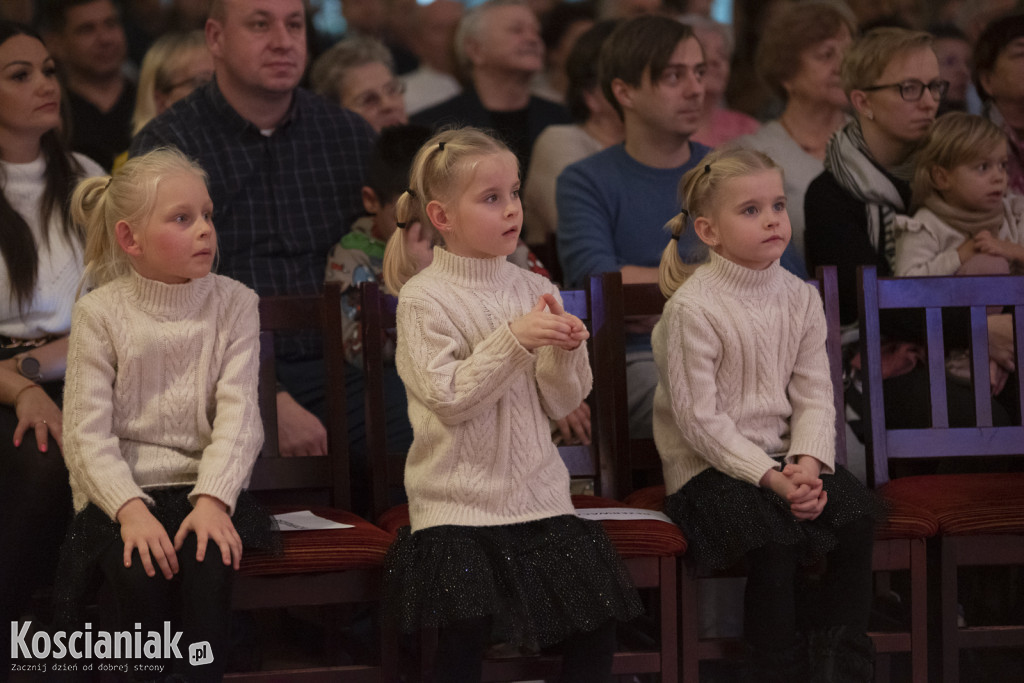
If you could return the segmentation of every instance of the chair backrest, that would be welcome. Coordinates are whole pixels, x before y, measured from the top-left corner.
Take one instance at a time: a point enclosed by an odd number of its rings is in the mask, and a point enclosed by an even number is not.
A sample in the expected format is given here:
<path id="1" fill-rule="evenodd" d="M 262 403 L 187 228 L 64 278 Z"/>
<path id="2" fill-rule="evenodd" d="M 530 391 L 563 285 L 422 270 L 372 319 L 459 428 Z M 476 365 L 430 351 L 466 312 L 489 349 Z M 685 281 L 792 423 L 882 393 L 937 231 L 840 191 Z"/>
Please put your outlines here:
<path id="1" fill-rule="evenodd" d="M 646 484 L 660 483 L 661 463 L 652 439 L 631 439 L 629 435 L 625 359 L 625 328 L 628 321 L 661 315 L 666 299 L 656 283 L 623 284 L 619 271 L 591 276 L 592 331 L 595 372 L 595 401 L 598 414 L 598 452 L 602 458 L 602 467 L 610 470 L 605 479 L 606 495 L 622 498 L 632 492 L 638 478 Z M 845 403 L 842 388 L 843 384 L 837 276 L 835 267 L 818 268 L 817 279 L 807 281 L 817 287 L 822 297 L 828 332 L 827 345 L 836 409 L 836 460 L 845 465 L 846 444 Z"/>
<path id="2" fill-rule="evenodd" d="M 254 468 L 249 489 L 270 502 L 308 501 L 312 504 L 325 504 L 347 509 L 350 502 L 348 445 L 344 389 L 345 383 L 345 364 L 341 341 L 341 296 L 339 283 L 327 283 L 321 295 L 287 295 L 261 298 L 259 303 L 260 323 L 260 362 L 259 401 L 265 436 L 263 448 Z M 278 446 L 277 411 L 277 386 L 275 347 L 276 335 L 312 331 L 323 339 L 325 372 L 325 422 L 328 438 L 328 457 L 281 457 Z"/>
<path id="3" fill-rule="evenodd" d="M 874 267 L 862 267 L 858 275 L 864 410 L 869 458 L 868 465 L 869 476 L 877 487 L 889 480 L 889 462 L 895 459 L 1017 455 L 1024 452 L 1024 439 L 1019 400 L 1013 426 L 994 427 L 989 376 L 989 307 L 1011 307 L 1015 372 L 1010 381 L 1015 383 L 1019 396 L 1024 396 L 1024 373 L 1020 372 L 1022 358 L 1019 340 L 1024 338 L 1024 277 L 991 275 L 935 277 L 879 278 Z M 890 429 L 886 427 L 882 369 L 882 333 L 880 321 L 884 310 L 903 309 L 907 316 L 924 310 L 924 340 L 928 373 L 929 395 L 919 398 L 930 402 L 931 426 L 912 429 Z M 947 398 L 946 345 L 945 335 L 951 330 L 943 325 L 943 309 L 968 309 L 970 370 L 976 420 L 976 427 L 950 427 Z"/>
<path id="4" fill-rule="evenodd" d="M 402 465 L 404 457 L 390 456 L 386 438 L 384 385 L 381 372 L 385 361 L 383 355 L 385 344 L 377 342 L 396 326 L 397 298 L 381 291 L 376 282 L 363 282 L 361 286 L 361 304 L 360 317 L 363 343 L 364 395 L 367 450 L 369 454 L 375 517 L 380 515 L 388 506 L 391 492 L 402 487 L 404 474 Z M 572 477 L 593 478 L 597 492 L 602 490 L 601 471 L 597 468 L 596 444 L 559 446 L 559 452 Z M 565 310 L 577 316 L 586 323 L 590 317 L 590 307 L 587 292 L 580 290 L 563 290 L 561 294 Z"/>

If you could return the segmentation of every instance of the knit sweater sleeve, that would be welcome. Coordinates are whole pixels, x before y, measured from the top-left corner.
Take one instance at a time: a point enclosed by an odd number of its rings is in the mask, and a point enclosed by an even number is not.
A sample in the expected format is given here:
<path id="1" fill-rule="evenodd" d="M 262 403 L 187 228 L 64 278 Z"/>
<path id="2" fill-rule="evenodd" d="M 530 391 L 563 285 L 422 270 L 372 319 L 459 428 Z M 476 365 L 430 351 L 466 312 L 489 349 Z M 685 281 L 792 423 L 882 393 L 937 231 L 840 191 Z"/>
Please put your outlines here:
<path id="1" fill-rule="evenodd" d="M 453 323 L 450 316 L 463 314 L 469 316 L 470 312 L 447 311 L 438 303 L 424 297 L 410 296 L 403 293 L 399 300 L 396 316 L 398 339 L 396 362 L 399 373 L 409 392 L 416 396 L 443 424 L 451 426 L 465 422 L 493 409 L 496 403 L 506 395 L 511 385 L 522 372 L 532 369 L 536 357 L 519 343 L 506 323 L 502 323 L 466 354 L 463 336 Z"/>
<path id="2" fill-rule="evenodd" d="M 577 348 L 569 351 L 553 346 L 544 346 L 536 351 L 537 360 L 535 373 L 541 405 L 546 415 L 553 420 L 561 419 L 577 408 L 590 392 L 592 384 L 592 376 L 587 349 L 586 342 L 582 342 Z M 561 303 L 561 297 L 555 288 L 552 293 Z"/>
<path id="3" fill-rule="evenodd" d="M 115 324 L 103 317 L 101 303 L 94 298 L 101 293 L 97 292 L 78 301 L 73 308 L 66 367 L 63 412 L 64 442 L 63 454 L 75 487 L 112 519 L 126 502 L 139 497 L 151 505 L 153 500 L 135 483 L 130 467 L 121 454 L 118 437 L 112 431 L 113 386 L 116 376 L 117 359 L 112 342 L 115 331 L 108 325 Z"/>
<path id="4" fill-rule="evenodd" d="M 736 424 L 726 411 L 718 394 L 716 371 L 723 352 L 723 343 L 706 311 L 685 302 L 670 302 L 665 307 L 663 323 L 668 325 L 666 345 L 666 371 L 663 375 L 670 398 L 674 420 L 682 436 L 714 468 L 730 476 L 757 485 L 765 472 L 778 466 L 776 462 L 760 447 L 742 435 Z"/>
<path id="5" fill-rule="evenodd" d="M 832 384 L 826 349 L 827 326 L 822 305 L 816 293 L 810 291 L 805 298 L 805 313 L 799 318 L 805 322 L 787 392 L 792 408 L 790 420 L 790 447 L 787 460 L 792 461 L 799 455 L 810 455 L 822 463 L 821 473 L 834 474 L 835 448 L 835 409 Z"/>
<path id="6" fill-rule="evenodd" d="M 225 503 L 230 513 L 234 510 L 238 494 L 248 482 L 252 468 L 263 442 L 263 432 L 258 403 L 259 329 L 258 296 L 243 285 L 223 278 L 227 290 L 234 290 L 222 308 L 221 329 L 232 331 L 224 352 L 215 391 L 215 412 L 210 444 L 203 450 L 196 483 L 188 498 L 194 503 L 200 494 L 210 495 Z"/>

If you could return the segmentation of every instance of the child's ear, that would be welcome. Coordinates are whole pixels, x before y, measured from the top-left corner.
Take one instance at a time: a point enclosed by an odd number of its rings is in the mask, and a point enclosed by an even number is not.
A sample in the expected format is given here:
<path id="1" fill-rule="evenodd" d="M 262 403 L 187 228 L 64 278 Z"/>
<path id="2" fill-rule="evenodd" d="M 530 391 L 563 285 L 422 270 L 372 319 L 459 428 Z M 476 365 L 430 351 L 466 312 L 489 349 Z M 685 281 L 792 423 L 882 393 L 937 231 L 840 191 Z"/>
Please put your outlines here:
<path id="1" fill-rule="evenodd" d="M 450 221 L 450 217 L 442 203 L 436 200 L 432 200 L 426 205 L 425 210 L 430 221 L 442 234 L 450 232 L 453 228 Z"/>
<path id="2" fill-rule="evenodd" d="M 363 185 L 361 189 L 361 197 L 364 209 L 368 214 L 375 215 L 380 212 L 382 205 L 374 190 L 368 186 Z"/>
<path id="3" fill-rule="evenodd" d="M 930 172 L 932 183 L 937 191 L 944 192 L 950 189 L 951 183 L 950 174 L 948 170 L 940 166 L 933 166 Z"/>
<path id="4" fill-rule="evenodd" d="M 141 246 L 135 238 L 134 232 L 129 224 L 126 221 L 122 220 L 116 223 L 115 228 L 115 233 L 118 244 L 125 253 L 131 256 L 140 256 L 142 252 Z"/>
<path id="5" fill-rule="evenodd" d="M 700 240 L 713 249 L 719 245 L 719 241 L 717 231 L 711 221 L 702 216 L 694 219 L 693 224 L 695 232 Z"/>

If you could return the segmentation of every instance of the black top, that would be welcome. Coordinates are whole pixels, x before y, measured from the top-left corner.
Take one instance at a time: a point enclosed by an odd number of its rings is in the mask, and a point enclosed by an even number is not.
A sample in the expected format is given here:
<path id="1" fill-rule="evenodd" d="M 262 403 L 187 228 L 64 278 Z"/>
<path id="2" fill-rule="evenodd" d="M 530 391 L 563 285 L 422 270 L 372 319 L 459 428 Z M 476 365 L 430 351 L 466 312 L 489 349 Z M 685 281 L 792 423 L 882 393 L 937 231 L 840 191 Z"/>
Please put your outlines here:
<path id="1" fill-rule="evenodd" d="M 549 100 L 532 96 L 526 109 L 513 112 L 495 112 L 485 109 L 475 91 L 468 89 L 458 95 L 413 116 L 413 122 L 429 126 L 436 130 L 451 125 L 472 126 L 489 130 L 498 134 L 516 155 L 520 162 L 521 176 L 524 181 L 534 141 L 548 125 L 572 123 L 566 108 Z"/>
<path id="2" fill-rule="evenodd" d="M 120 98 L 109 111 L 103 112 L 92 103 L 68 88 L 66 92 L 72 122 L 71 127 L 71 149 L 91 158 L 109 172 L 112 167 L 114 159 L 128 148 L 131 142 L 132 119 L 136 97 L 136 87 L 132 82 L 125 80 Z"/>
<path id="3" fill-rule="evenodd" d="M 827 169 L 810 183 L 805 196 L 805 245 L 808 270 L 812 273 L 817 266 L 837 265 L 841 322 L 845 324 L 857 321 L 857 267 L 863 265 L 876 265 L 880 276 L 889 276 L 893 273 L 883 253 L 872 245 L 869 237 L 866 205 L 841 186 Z M 886 174 L 908 206 L 911 192 L 909 183 Z M 885 244 L 885 235 L 879 235 L 879 244 Z"/>

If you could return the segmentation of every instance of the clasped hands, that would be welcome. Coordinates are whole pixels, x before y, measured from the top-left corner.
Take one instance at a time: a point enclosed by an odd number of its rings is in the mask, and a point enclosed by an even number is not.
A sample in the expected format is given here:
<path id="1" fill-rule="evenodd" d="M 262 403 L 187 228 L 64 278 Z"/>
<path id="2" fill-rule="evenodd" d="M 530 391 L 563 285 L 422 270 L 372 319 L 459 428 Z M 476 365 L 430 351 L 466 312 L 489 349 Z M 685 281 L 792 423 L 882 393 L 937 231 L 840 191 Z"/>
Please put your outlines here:
<path id="1" fill-rule="evenodd" d="M 511 331 L 522 346 L 528 350 L 532 351 L 543 346 L 554 346 L 567 350 L 573 350 L 589 337 L 589 333 L 582 321 L 576 316 L 566 312 L 557 299 L 552 294 L 543 294 L 529 313 L 513 321 L 509 325 Z"/>
<path id="2" fill-rule="evenodd" d="M 131 567 L 133 549 L 138 549 L 146 574 L 151 577 L 155 576 L 154 560 L 164 577 L 169 580 L 180 570 L 175 552 L 180 550 L 189 531 L 197 535 L 196 560 L 200 562 L 204 559 L 209 541 L 214 541 L 220 550 L 223 563 L 238 569 L 242 553 L 242 542 L 227 512 L 227 506 L 216 498 L 204 494 L 199 496 L 192 512 L 187 515 L 175 535 L 173 544 L 162 524 L 155 517 L 141 498 L 134 498 L 123 505 L 116 516 L 121 526 L 121 534 L 124 545 L 124 567 Z"/>
<path id="3" fill-rule="evenodd" d="M 790 511 L 796 519 L 803 521 L 815 520 L 821 513 L 827 502 L 827 493 L 823 488 L 823 483 L 820 477 L 820 462 L 809 456 L 803 456 L 795 463 L 788 463 L 781 470 L 771 469 L 762 477 L 760 485 L 770 489 L 790 504 Z"/>

